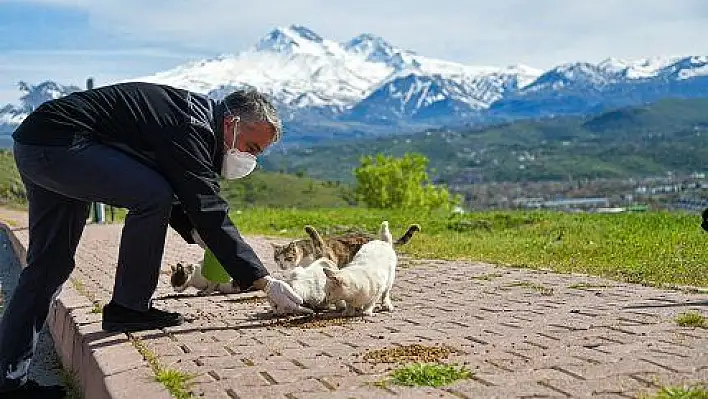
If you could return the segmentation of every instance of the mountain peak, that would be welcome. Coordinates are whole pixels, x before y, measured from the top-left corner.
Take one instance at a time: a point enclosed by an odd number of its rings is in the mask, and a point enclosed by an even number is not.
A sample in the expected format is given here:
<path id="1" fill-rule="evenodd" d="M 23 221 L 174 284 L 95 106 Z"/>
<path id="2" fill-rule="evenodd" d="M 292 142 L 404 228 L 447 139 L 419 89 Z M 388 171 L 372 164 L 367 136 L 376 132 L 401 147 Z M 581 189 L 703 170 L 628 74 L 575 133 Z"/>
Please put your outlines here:
<path id="1" fill-rule="evenodd" d="M 403 67 L 405 63 L 402 58 L 402 54 L 411 56 L 415 54 L 414 52 L 402 49 L 394 46 L 381 37 L 370 33 L 363 33 L 342 44 L 342 47 L 348 52 L 360 55 L 368 61 L 382 63 L 398 69 Z"/>
<path id="2" fill-rule="evenodd" d="M 306 27 L 301 25 L 291 25 L 288 27 L 277 27 L 269 33 L 262 37 L 255 47 L 256 51 L 268 51 L 288 54 L 299 53 L 318 53 L 322 51 L 322 46 L 324 39 L 313 31 Z"/>
<path id="3" fill-rule="evenodd" d="M 22 105 L 22 109 L 26 110 L 30 110 L 34 109 L 46 101 L 59 98 L 76 91 L 82 91 L 79 87 L 71 85 L 60 85 L 53 81 L 48 80 L 36 85 L 31 85 L 23 81 L 18 82 L 18 88 L 23 94 L 20 99 Z"/>
<path id="4" fill-rule="evenodd" d="M 322 37 L 310 29 L 302 25 L 293 24 L 286 28 L 287 32 L 294 34 L 303 39 L 309 40 L 313 42 L 320 43 L 324 40 Z"/>

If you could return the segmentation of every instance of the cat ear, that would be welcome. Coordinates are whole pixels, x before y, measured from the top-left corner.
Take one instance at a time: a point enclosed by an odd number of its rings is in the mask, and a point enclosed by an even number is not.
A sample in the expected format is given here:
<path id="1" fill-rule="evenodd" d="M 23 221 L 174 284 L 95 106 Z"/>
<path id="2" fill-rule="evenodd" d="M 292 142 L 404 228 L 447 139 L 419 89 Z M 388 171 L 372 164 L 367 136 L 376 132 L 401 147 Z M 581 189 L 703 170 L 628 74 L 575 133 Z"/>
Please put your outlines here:
<path id="1" fill-rule="evenodd" d="M 336 271 L 326 267 L 322 269 L 324 270 L 323 271 L 329 280 L 338 285 L 342 285 L 343 283 L 342 277 L 338 275 Z"/>
<path id="2" fill-rule="evenodd" d="M 270 242 L 270 244 L 274 250 L 279 250 L 283 247 L 279 245 L 272 242 Z"/>
<path id="3" fill-rule="evenodd" d="M 170 265 L 171 272 L 173 272 L 174 273 L 177 269 L 175 265 Z"/>

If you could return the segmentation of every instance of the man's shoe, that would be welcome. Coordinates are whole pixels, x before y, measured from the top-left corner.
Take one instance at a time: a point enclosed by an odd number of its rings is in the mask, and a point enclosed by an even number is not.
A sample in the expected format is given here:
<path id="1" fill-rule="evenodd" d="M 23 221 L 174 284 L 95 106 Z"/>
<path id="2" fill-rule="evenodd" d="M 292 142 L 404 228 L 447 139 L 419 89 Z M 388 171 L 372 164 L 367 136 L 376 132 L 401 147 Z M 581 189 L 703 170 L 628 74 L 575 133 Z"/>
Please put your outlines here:
<path id="1" fill-rule="evenodd" d="M 129 332 L 164 328 L 165 327 L 181 325 L 184 321 L 183 316 L 179 313 L 163 311 L 152 307 L 147 311 L 142 312 L 131 309 L 112 302 L 104 306 L 103 311 L 102 330 L 110 332 Z"/>
<path id="2" fill-rule="evenodd" d="M 66 398 L 66 390 L 62 385 L 43 386 L 32 380 L 28 380 L 25 384 L 13 390 L 0 392 L 0 399 L 62 399 Z"/>

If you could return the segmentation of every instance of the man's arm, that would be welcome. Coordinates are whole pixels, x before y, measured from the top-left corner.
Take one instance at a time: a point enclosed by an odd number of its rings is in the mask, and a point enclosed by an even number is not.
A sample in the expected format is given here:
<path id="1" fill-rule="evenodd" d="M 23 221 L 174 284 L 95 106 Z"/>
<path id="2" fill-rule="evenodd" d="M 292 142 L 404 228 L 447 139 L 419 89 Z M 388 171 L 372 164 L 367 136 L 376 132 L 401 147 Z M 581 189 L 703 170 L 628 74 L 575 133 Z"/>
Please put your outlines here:
<path id="1" fill-rule="evenodd" d="M 244 240 L 228 216 L 228 204 L 219 194 L 218 175 L 211 169 L 211 149 L 204 143 L 213 133 L 205 127 L 184 123 L 181 131 L 163 139 L 168 141 L 157 146 L 157 157 L 163 173 L 173 188 L 188 218 L 193 224 L 200 236 L 229 274 L 242 287 L 265 286 L 266 281 L 253 283 L 269 274 L 253 249 Z"/>
<path id="2" fill-rule="evenodd" d="M 194 230 L 194 226 L 185 212 L 180 202 L 174 202 L 173 205 L 169 222 L 169 225 L 189 244 L 194 244 L 196 243 L 192 235 L 192 231 Z"/>

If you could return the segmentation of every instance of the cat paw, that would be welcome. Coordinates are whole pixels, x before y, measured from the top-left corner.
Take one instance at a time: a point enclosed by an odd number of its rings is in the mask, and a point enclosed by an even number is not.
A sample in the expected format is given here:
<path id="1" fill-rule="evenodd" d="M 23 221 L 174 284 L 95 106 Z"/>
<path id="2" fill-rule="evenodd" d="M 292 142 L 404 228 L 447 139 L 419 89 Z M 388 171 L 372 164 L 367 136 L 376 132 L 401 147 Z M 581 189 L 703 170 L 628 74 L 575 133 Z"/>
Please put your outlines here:
<path id="1" fill-rule="evenodd" d="M 370 317 L 374 316 L 374 313 L 372 309 L 367 309 L 362 312 L 363 317 L 364 316 L 366 316 Z"/>
<path id="2" fill-rule="evenodd" d="M 386 304 L 385 302 L 382 306 L 382 310 L 387 311 L 389 312 L 394 310 L 394 306 L 390 303 Z"/>

